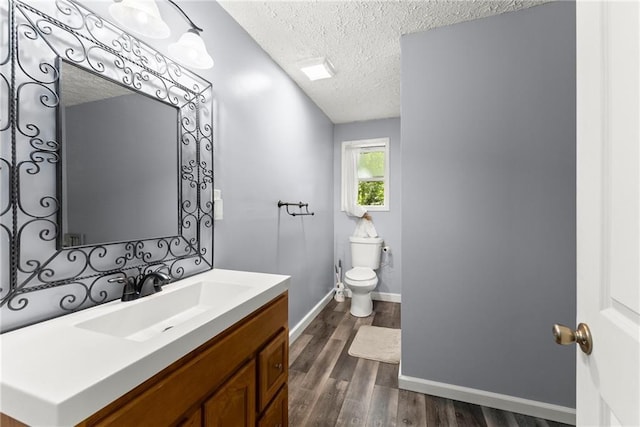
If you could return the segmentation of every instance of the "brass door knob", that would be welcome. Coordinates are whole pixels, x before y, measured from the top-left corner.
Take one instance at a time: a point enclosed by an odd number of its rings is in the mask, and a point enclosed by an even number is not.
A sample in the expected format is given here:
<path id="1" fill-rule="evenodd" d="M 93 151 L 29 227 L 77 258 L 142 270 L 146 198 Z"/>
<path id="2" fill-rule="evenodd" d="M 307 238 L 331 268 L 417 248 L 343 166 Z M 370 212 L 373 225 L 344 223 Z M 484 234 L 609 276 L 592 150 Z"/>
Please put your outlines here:
<path id="1" fill-rule="evenodd" d="M 553 333 L 556 343 L 562 345 L 568 345 L 574 343 L 578 344 L 583 352 L 588 355 L 591 354 L 593 347 L 593 343 L 589 327 L 585 323 L 580 323 L 575 331 L 566 326 L 558 324 L 554 324 L 553 329 Z"/>

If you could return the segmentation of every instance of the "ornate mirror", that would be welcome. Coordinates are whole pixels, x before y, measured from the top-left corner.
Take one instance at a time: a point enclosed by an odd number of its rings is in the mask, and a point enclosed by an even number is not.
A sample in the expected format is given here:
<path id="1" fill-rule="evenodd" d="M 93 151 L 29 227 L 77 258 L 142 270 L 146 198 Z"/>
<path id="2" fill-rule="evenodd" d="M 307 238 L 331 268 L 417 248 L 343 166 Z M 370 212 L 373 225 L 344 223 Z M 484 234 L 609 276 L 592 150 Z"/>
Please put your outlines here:
<path id="1" fill-rule="evenodd" d="M 108 282 L 109 278 L 161 270 L 176 279 L 212 268 L 213 254 L 212 85 L 76 2 L 69 0 L 32 3 L 16 0 L 2 3 L 0 58 L 0 230 L 1 266 L 0 313 L 5 331 L 118 298 L 122 287 Z"/>

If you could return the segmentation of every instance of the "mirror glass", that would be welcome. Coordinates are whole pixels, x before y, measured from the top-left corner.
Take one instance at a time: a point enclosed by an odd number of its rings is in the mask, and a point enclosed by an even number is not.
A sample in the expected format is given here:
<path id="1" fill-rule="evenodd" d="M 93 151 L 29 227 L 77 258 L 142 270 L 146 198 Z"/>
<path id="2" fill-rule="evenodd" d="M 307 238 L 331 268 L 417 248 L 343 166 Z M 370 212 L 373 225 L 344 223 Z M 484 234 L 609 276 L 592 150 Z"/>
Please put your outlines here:
<path id="1" fill-rule="evenodd" d="M 66 247 L 129 241 L 172 236 L 178 235 L 179 141 L 179 109 L 159 100 L 131 90 L 124 86 L 61 60 L 59 138 L 62 142 L 61 193 L 60 198 L 62 205 L 60 222 L 63 228 L 61 246 Z"/>

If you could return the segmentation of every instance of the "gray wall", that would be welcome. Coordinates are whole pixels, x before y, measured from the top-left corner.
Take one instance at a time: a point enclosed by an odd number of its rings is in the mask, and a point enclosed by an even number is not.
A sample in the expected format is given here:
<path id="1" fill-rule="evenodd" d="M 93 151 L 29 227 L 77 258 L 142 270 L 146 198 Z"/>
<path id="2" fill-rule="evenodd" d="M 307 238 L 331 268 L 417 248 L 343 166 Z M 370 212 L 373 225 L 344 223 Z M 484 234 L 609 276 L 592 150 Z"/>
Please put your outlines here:
<path id="1" fill-rule="evenodd" d="M 560 2 L 402 37 L 402 192 L 406 203 L 402 213 L 403 237 L 402 371 L 404 375 L 566 406 L 575 407 L 575 350 L 554 345 L 550 326 L 555 322 L 575 325 L 575 8 L 572 2 Z"/>
<path id="2" fill-rule="evenodd" d="M 202 36 L 215 62 L 214 68 L 197 72 L 213 83 L 216 108 L 214 114 L 215 141 L 214 146 L 214 187 L 221 189 L 224 203 L 224 219 L 214 224 L 214 267 L 291 275 L 289 323 L 293 327 L 333 286 L 333 210 L 332 202 L 333 180 L 332 175 L 333 125 L 328 118 L 216 2 L 186 1 L 180 5 L 204 30 Z M 173 30 L 170 40 L 153 41 L 154 45 L 166 51 L 167 44 L 180 36 L 186 28 L 183 18 L 168 4 L 161 3 L 161 11 Z M 279 199 L 286 201 L 305 201 L 316 216 L 292 217 L 277 208 Z"/>
<path id="3" fill-rule="evenodd" d="M 333 286 L 333 208 L 332 204 L 333 186 L 332 176 L 333 166 L 333 125 L 325 115 L 238 25 L 215 2 L 188 3 L 192 16 L 207 16 L 205 39 L 216 62 L 211 78 L 215 88 L 218 105 L 216 118 L 215 175 L 216 188 L 221 188 L 224 205 L 224 220 L 215 223 L 215 267 L 288 274 L 292 276 L 289 292 L 289 324 L 294 327 Z M 314 216 L 290 216 L 277 207 L 278 200 L 307 202 Z"/>
<path id="4" fill-rule="evenodd" d="M 205 30 L 202 35 L 215 61 L 214 69 L 200 72 L 214 84 L 216 104 L 215 118 L 214 177 L 215 187 L 221 189 L 224 203 L 224 219 L 215 223 L 214 263 L 217 268 L 225 268 L 292 275 L 289 293 L 289 324 L 294 327 L 333 286 L 333 176 L 333 125 L 324 114 L 225 11 L 216 2 L 183 2 L 182 6 Z M 308 202 L 314 216 L 292 217 L 277 207 L 278 200 Z M 169 7 L 163 16 L 178 18 L 172 28 L 185 28 L 182 18 Z M 172 37 L 181 36 L 176 29 Z"/>
<path id="5" fill-rule="evenodd" d="M 401 155 L 400 122 L 399 117 L 390 119 L 376 120 L 334 125 L 334 137 L 333 200 L 335 213 L 334 218 L 334 258 L 342 260 L 344 272 L 351 267 L 350 250 L 348 239 L 353 233 L 358 220 L 341 211 L 341 150 L 342 142 L 356 140 L 389 137 L 390 207 L 389 211 L 370 211 L 377 232 L 385 240 L 385 245 L 391 247 L 391 252 L 382 254 L 381 266 L 378 271 L 379 283 L 375 291 L 387 293 L 401 294 L 402 285 L 401 274 L 401 230 L 400 223 L 402 206 L 401 189 Z"/>
<path id="6" fill-rule="evenodd" d="M 145 96 L 132 94 L 85 103 L 65 108 L 65 133 L 63 149 L 66 175 L 66 191 L 63 196 L 67 210 L 62 213 L 67 220 L 65 232 L 85 234 L 86 244 L 150 238 L 161 236 L 173 236 L 178 234 L 178 109 Z"/>

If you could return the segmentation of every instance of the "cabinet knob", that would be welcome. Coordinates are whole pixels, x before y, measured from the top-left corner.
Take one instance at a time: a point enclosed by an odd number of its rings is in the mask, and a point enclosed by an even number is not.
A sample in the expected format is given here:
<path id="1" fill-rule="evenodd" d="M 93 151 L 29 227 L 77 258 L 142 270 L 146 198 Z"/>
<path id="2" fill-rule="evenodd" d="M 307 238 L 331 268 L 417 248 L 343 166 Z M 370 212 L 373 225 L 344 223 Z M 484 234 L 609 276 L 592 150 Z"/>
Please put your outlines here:
<path id="1" fill-rule="evenodd" d="M 283 367 L 282 363 L 276 363 L 274 366 L 276 369 L 281 370 Z"/>

